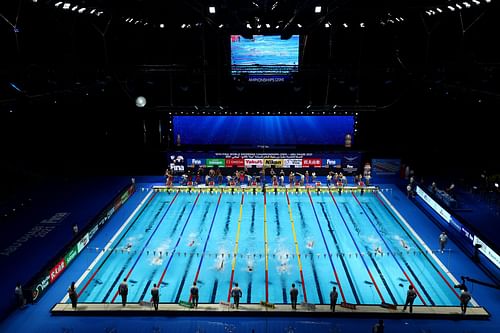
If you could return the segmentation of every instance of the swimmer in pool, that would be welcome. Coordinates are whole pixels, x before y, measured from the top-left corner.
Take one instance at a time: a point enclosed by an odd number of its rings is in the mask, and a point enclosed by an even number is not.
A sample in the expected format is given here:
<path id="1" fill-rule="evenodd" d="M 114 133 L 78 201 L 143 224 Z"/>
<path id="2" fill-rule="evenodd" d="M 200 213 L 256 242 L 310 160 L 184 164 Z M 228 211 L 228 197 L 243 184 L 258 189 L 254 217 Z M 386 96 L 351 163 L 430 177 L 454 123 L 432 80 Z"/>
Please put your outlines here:
<path id="1" fill-rule="evenodd" d="M 409 249 L 409 247 L 404 240 L 399 241 L 401 242 L 401 244 L 403 247 L 404 248 L 407 250 Z"/>
<path id="2" fill-rule="evenodd" d="M 309 241 L 306 246 L 307 248 L 312 249 L 314 245 L 314 241 Z"/>
<path id="3" fill-rule="evenodd" d="M 380 246 L 376 248 L 375 251 L 375 252 L 379 254 L 383 254 L 382 248 Z"/>
<path id="4" fill-rule="evenodd" d="M 253 266 L 252 265 L 248 265 L 247 268 L 248 268 L 248 272 L 252 272 L 253 270 Z"/>
<path id="5" fill-rule="evenodd" d="M 194 245 L 195 241 L 194 240 L 190 240 L 192 241 L 188 244 L 189 247 L 190 245 L 190 247 Z"/>
<path id="6" fill-rule="evenodd" d="M 132 246 L 132 243 L 129 242 L 125 247 L 125 250 L 130 250 Z"/>

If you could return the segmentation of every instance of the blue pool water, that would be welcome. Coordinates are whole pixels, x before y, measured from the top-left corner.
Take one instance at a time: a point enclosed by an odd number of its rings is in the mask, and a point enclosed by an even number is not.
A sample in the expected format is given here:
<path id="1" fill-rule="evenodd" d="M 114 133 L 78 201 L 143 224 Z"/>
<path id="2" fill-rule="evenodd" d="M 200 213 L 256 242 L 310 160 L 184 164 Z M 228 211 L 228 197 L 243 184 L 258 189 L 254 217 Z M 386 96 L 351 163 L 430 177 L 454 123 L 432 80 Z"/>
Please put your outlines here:
<path id="1" fill-rule="evenodd" d="M 409 283 L 414 284 L 418 294 L 415 305 L 456 305 L 459 297 L 453 286 L 456 282 L 437 258 L 439 254 L 432 253 L 384 198 L 381 193 L 349 193 L 302 191 L 255 193 L 240 190 L 204 192 L 197 190 L 190 192 L 173 190 L 169 192 L 151 191 L 109 242 L 105 249 L 86 249 L 99 252 L 99 256 L 78 281 L 79 302 L 119 303 L 118 285 L 126 277 L 129 285 L 128 302 L 150 301 L 150 289 L 155 283 L 160 285 L 160 303 L 173 303 L 189 300 L 189 291 L 193 282 L 198 282 L 201 303 L 229 302 L 229 292 L 234 282 L 238 282 L 243 291 L 242 303 L 258 303 L 262 301 L 278 304 L 289 304 L 289 288 L 294 282 L 299 290 L 299 301 L 317 304 L 328 304 L 330 291 L 334 285 L 339 292 L 339 301 L 356 304 L 404 303 Z"/>

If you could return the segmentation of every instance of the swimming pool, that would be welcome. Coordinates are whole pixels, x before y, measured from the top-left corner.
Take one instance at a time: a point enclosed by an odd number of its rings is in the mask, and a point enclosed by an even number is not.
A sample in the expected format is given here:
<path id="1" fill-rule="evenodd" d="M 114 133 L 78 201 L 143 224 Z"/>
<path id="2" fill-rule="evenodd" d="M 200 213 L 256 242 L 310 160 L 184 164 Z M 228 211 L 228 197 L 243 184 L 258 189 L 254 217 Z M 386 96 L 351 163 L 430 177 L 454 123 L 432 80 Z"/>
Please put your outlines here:
<path id="1" fill-rule="evenodd" d="M 77 282 L 80 303 L 119 303 L 118 285 L 126 277 L 129 287 L 128 302 L 150 301 L 150 290 L 155 283 L 160 286 L 160 303 L 176 303 L 189 300 L 191 286 L 195 281 L 199 288 L 199 303 L 229 302 L 232 285 L 237 282 L 243 291 L 242 303 L 254 303 L 290 304 L 289 290 L 293 282 L 299 290 L 299 302 L 328 305 L 330 292 L 335 285 L 339 293 L 339 302 L 354 304 L 404 304 L 409 284 L 414 284 L 418 296 L 414 305 L 438 306 L 458 304 L 457 281 L 384 196 L 378 191 L 361 193 L 345 191 L 341 195 L 336 191 L 309 189 L 282 189 L 265 193 L 248 189 L 180 189 L 150 190 L 146 197 L 103 249 L 94 249 L 100 253 Z M 62 302 L 69 302 L 66 295 Z"/>

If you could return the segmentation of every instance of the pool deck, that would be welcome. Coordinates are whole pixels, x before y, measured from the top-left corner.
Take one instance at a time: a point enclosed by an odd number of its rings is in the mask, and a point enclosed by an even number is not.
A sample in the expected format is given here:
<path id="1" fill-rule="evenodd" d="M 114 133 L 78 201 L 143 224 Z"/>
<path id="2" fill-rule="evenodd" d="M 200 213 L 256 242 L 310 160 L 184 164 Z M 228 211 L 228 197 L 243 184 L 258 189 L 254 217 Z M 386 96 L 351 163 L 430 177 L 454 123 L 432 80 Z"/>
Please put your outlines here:
<path id="1" fill-rule="evenodd" d="M 414 306 L 411 315 L 407 310 L 403 313 L 402 306 L 392 309 L 376 305 L 357 305 L 355 310 L 337 305 L 334 314 L 330 310 L 329 305 L 316 305 L 312 308 L 308 306 L 297 305 L 297 310 L 293 310 L 290 305 L 277 305 L 273 308 L 257 304 L 240 304 L 239 309 L 227 304 L 200 304 L 196 309 L 173 304 L 159 304 L 159 310 L 155 311 L 150 303 L 128 303 L 125 307 L 118 303 L 114 304 L 104 303 L 83 303 L 78 305 L 76 310 L 72 309 L 71 303 L 57 303 L 51 310 L 52 315 L 79 316 L 132 316 L 204 316 L 208 315 L 223 316 L 276 316 L 339 317 L 356 317 L 415 318 L 440 319 L 487 319 L 491 316 L 484 307 L 468 307 L 466 315 L 462 315 L 460 306 Z"/>

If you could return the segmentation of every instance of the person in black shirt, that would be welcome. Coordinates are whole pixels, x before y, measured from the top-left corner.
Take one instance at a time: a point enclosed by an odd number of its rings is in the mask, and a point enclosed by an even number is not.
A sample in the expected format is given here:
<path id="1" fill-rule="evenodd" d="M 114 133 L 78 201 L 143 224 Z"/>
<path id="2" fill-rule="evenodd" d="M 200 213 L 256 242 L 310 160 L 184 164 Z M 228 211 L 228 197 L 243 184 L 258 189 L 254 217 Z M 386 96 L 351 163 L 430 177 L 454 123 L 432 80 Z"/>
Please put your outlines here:
<path id="1" fill-rule="evenodd" d="M 296 288 L 294 282 L 292 285 L 292 289 L 291 287 L 290 292 L 291 303 L 292 309 L 296 309 L 298 293 L 298 289 Z"/>
<path id="2" fill-rule="evenodd" d="M 196 286 L 196 282 L 194 282 L 193 285 L 190 290 L 191 299 L 191 303 L 192 301 L 194 307 L 197 308 L 198 306 L 198 302 L 199 296 L 198 287 Z"/>

